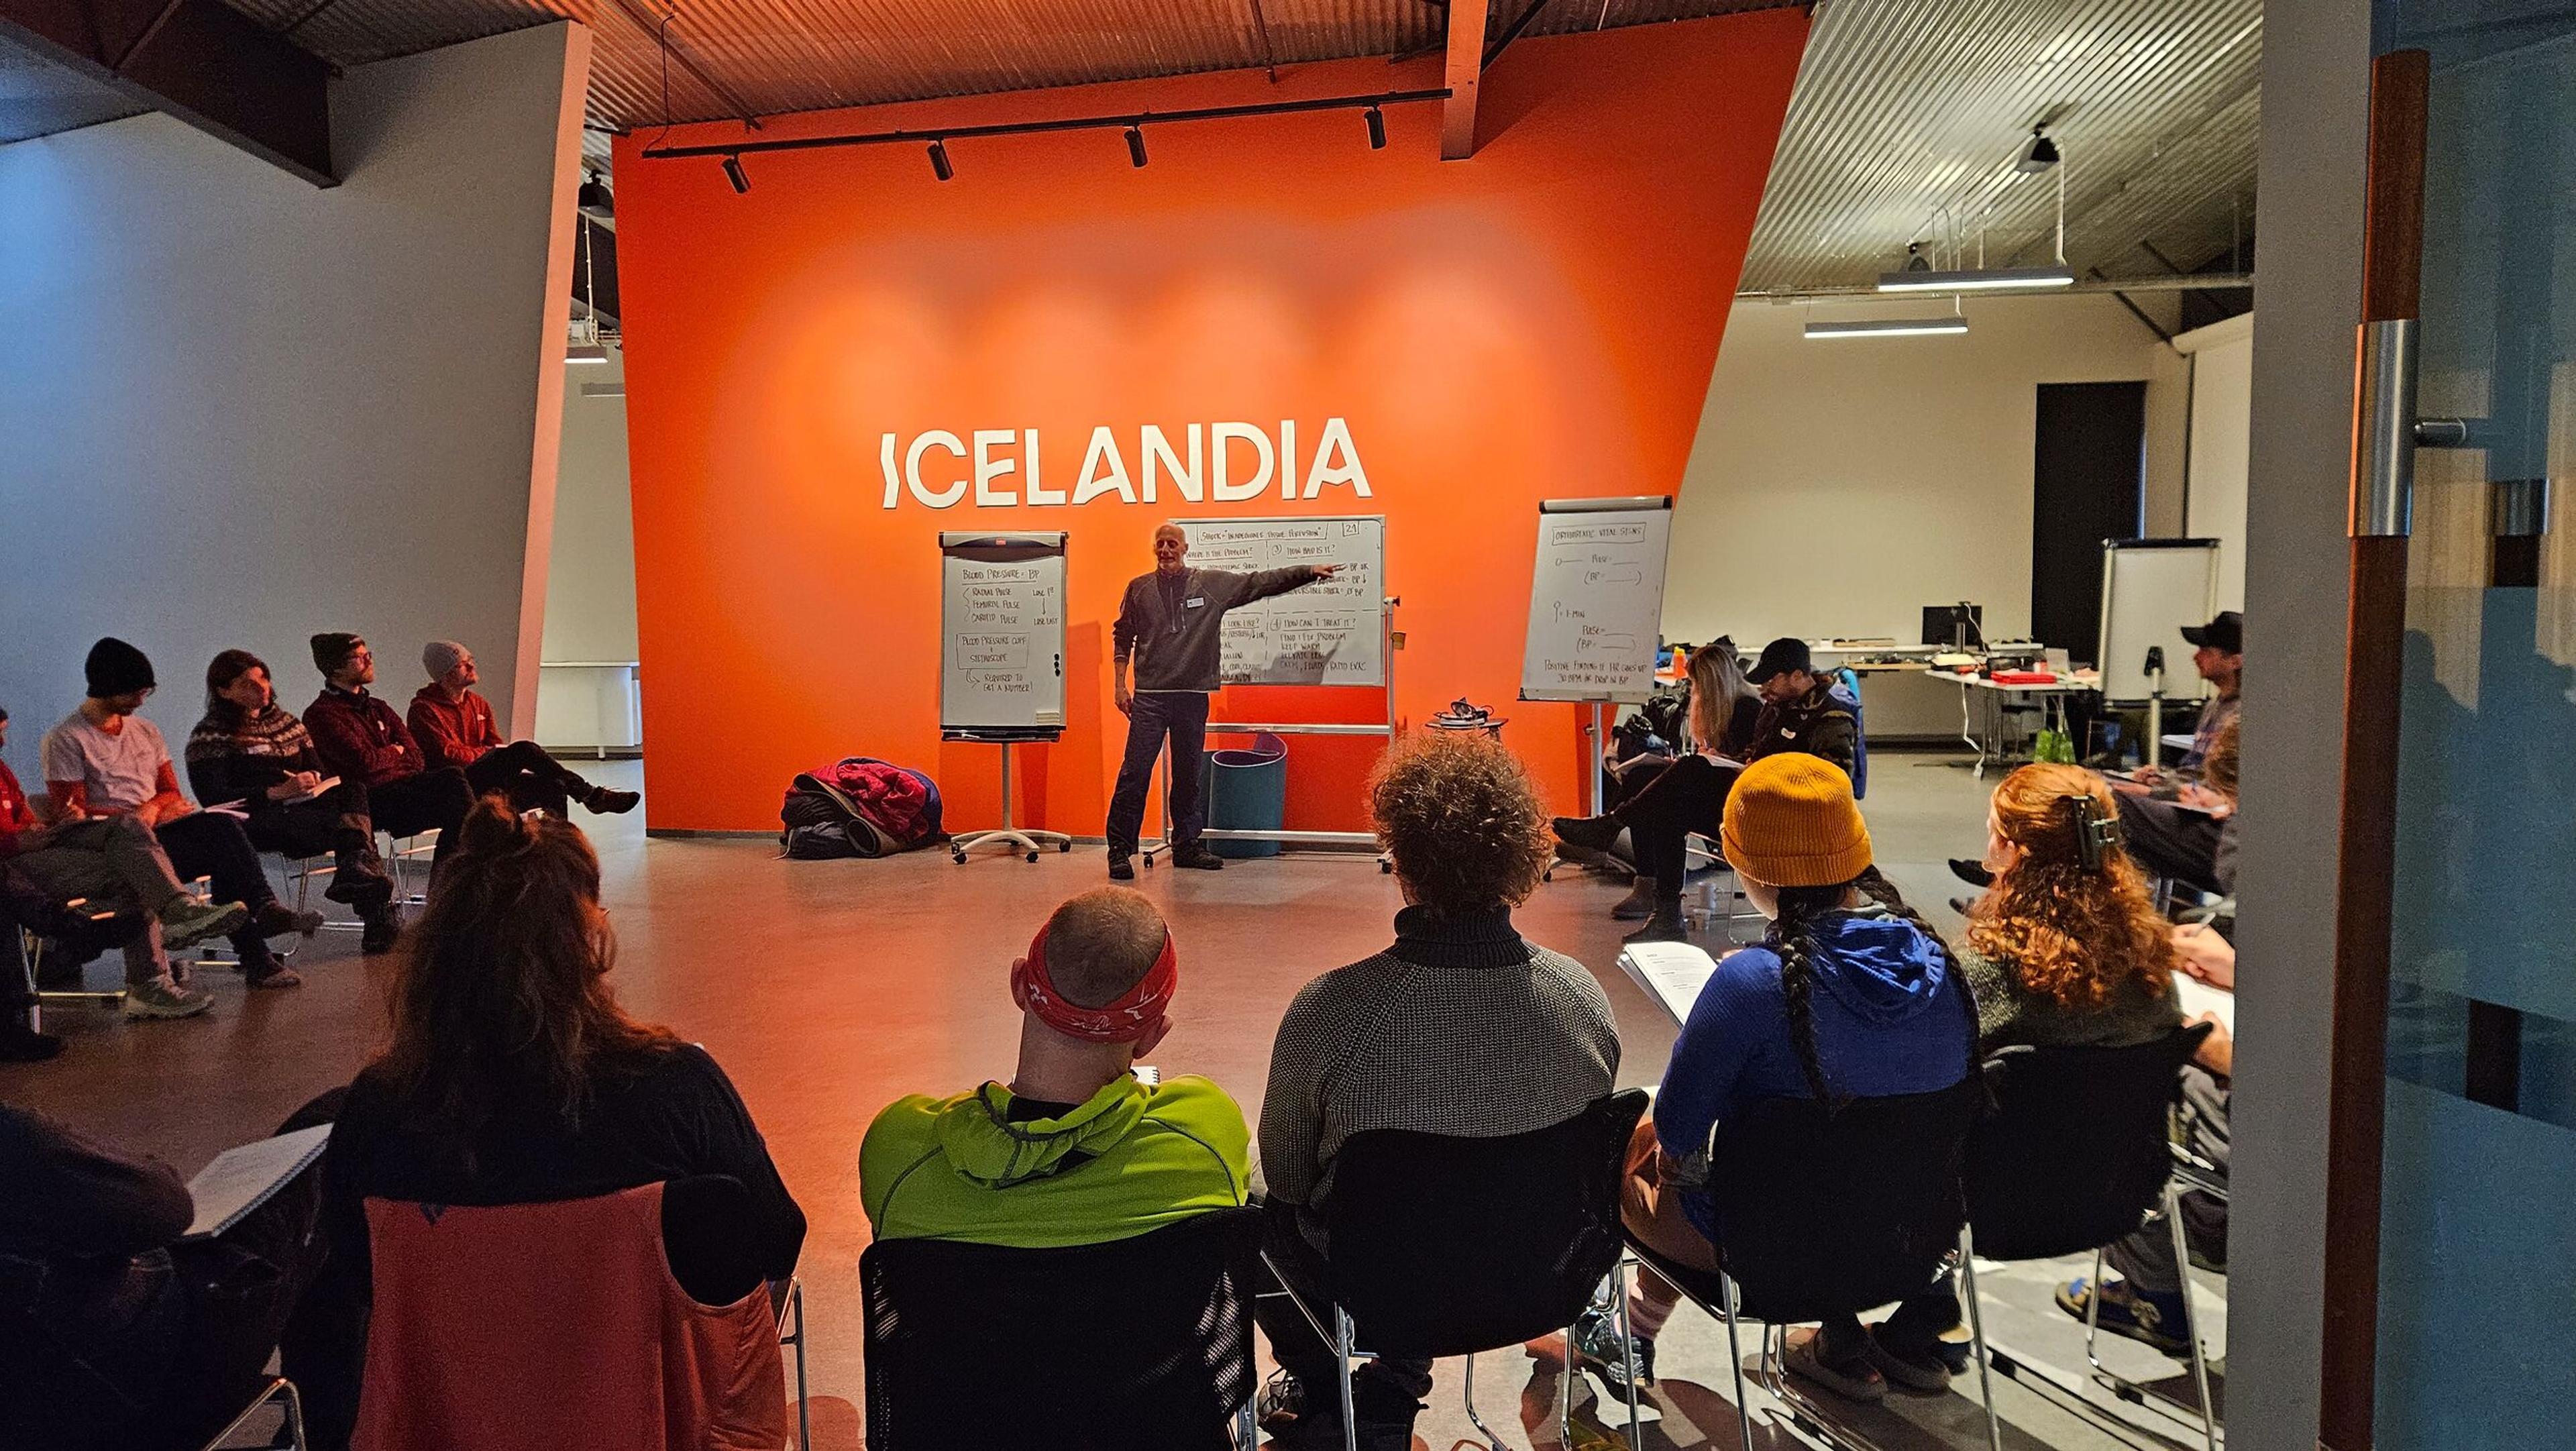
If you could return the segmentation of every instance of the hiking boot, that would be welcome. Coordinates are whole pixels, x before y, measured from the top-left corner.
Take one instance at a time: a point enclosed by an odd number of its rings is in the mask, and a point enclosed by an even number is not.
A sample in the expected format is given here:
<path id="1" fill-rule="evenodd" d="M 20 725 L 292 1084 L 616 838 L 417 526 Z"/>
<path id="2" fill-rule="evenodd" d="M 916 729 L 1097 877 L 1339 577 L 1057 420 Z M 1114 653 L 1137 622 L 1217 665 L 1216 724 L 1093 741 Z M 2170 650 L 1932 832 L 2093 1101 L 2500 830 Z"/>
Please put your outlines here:
<path id="1" fill-rule="evenodd" d="M 1572 850 L 1562 853 L 1575 860 L 1586 861 L 1596 859 L 1613 847 L 1625 825 L 1613 814 L 1591 817 L 1554 817 L 1550 824 L 1559 842 Z"/>
<path id="2" fill-rule="evenodd" d="M 596 814 L 622 814 L 632 811 L 641 801 L 640 793 L 602 786 L 592 786 L 581 795 L 581 803 L 586 809 Z"/>
<path id="3" fill-rule="evenodd" d="M 392 883 L 379 868 L 356 862 L 344 862 L 336 867 L 324 894 L 327 900 L 347 905 L 358 911 L 362 918 L 370 911 L 382 908 L 391 901 L 394 889 Z"/>
<path id="4" fill-rule="evenodd" d="M 1224 869 L 1224 860 L 1202 845 L 1193 845 L 1174 849 L 1171 862 L 1176 868 L 1214 871 Z"/>
<path id="5" fill-rule="evenodd" d="M 1570 1344 L 1576 1361 L 1594 1366 L 1617 1387 L 1633 1382 L 1641 1388 L 1653 1385 L 1654 1340 L 1630 1335 L 1623 1346 L 1615 1315 L 1597 1303 L 1586 1308 L 1576 1319 Z"/>
<path id="6" fill-rule="evenodd" d="M 1623 941 L 1631 943 L 1683 942 L 1688 940 L 1688 930 L 1681 914 L 1678 895 L 1658 901 L 1646 921 L 1636 930 L 1625 935 Z"/>
<path id="7" fill-rule="evenodd" d="M 129 1020 L 187 1018 L 206 1012 L 213 1003 L 209 993 L 186 989 L 167 976 L 127 988 L 123 1009 L 123 1016 Z"/>
<path id="8" fill-rule="evenodd" d="M 1981 862 L 1971 859 L 1948 859 L 1949 869 L 1962 881 L 1980 888 L 1990 887 L 1993 883 L 1993 874 L 1984 867 Z"/>
<path id="9" fill-rule="evenodd" d="M 1262 1388 L 1257 1402 L 1256 1422 L 1262 1429 L 1275 1432 L 1295 1422 L 1303 1414 L 1308 1399 L 1305 1386 L 1294 1374 L 1283 1368 L 1275 1371 Z"/>
<path id="10" fill-rule="evenodd" d="M 1887 1383 L 1870 1360 L 1865 1344 L 1840 1357 L 1830 1358 L 1824 1330 L 1818 1328 L 1800 1328 L 1787 1331 L 1783 1363 L 1788 1371 L 1851 1400 L 1867 1403 L 1883 1400 Z"/>
<path id="11" fill-rule="evenodd" d="M 243 969 L 248 987 L 255 990 L 293 988 L 301 985 L 303 981 L 299 974 L 281 960 L 271 958 L 266 963 L 245 965 Z"/>
<path id="12" fill-rule="evenodd" d="M 1629 893 L 1614 906 L 1610 914 L 1613 920 L 1628 921 L 1644 920 L 1651 917 L 1656 901 L 1656 883 L 1654 878 L 1639 875 L 1633 881 Z"/>
<path id="13" fill-rule="evenodd" d="M 319 912 L 297 911 L 273 899 L 256 910 L 251 917 L 252 926 L 264 939 L 288 935 L 313 936 L 322 927 L 323 919 Z"/>
<path id="14" fill-rule="evenodd" d="M 2138 1290 L 2123 1280 L 2109 1280 L 2098 1287 L 2099 1306 L 2094 1318 L 2100 1329 L 2131 1338 L 2177 1360 L 2188 1358 L 2188 1344 L 2174 1331 L 2185 1323 L 2180 1293 L 2155 1293 Z M 2080 1322 L 2088 1317 L 2088 1302 L 2096 1295 L 2096 1287 L 2080 1276 L 2057 1287 L 2054 1298 L 2061 1310 Z"/>
<path id="15" fill-rule="evenodd" d="M 0 1062 L 30 1063 L 50 1060 L 61 1052 L 63 1044 L 59 1037 L 32 1029 L 22 1022 L 13 1022 L 5 1027 L 0 1027 Z"/>
<path id="16" fill-rule="evenodd" d="M 1130 856 L 1120 854 L 1112 854 L 1108 859 L 1108 876 L 1113 881 L 1132 881 L 1137 875 Z"/>
<path id="17" fill-rule="evenodd" d="M 398 940 L 401 929 L 401 915 L 388 905 L 363 918 L 361 949 L 363 955 L 381 955 L 392 950 Z"/>
<path id="18" fill-rule="evenodd" d="M 250 916 L 249 910 L 240 902 L 213 903 L 182 896 L 160 913 L 164 948 L 171 950 L 183 949 L 209 938 L 227 935 L 239 929 Z"/>

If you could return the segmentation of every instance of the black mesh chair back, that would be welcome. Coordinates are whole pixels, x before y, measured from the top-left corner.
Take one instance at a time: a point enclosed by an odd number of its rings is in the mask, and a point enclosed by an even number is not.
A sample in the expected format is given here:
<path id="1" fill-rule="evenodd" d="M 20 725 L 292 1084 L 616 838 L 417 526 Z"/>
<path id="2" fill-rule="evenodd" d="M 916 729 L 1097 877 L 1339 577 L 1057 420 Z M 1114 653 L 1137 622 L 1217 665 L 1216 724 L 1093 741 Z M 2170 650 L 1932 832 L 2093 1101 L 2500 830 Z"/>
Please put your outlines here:
<path id="1" fill-rule="evenodd" d="M 1642 1090 L 1607 1095 L 1557 1126 L 1503 1137 L 1468 1138 L 1399 1130 L 1376 1130 L 1351 1137 L 1336 1155 L 1327 1213 L 1333 1300 L 1354 1319 L 1360 1346 L 1372 1353 L 1420 1359 L 1464 1355 L 1535 1338 L 1570 1325 L 1621 1254 L 1620 1187 L 1627 1144 L 1649 1099 Z"/>
<path id="2" fill-rule="evenodd" d="M 1125 1240 L 1071 1248 L 1026 1249 L 930 1240 L 876 1241 L 862 1254 L 868 1447 L 873 1451 L 954 1451 L 958 1448 L 1020 1446 L 1115 1451 L 1144 1447 L 1215 1451 L 1232 1446 L 1232 1418 L 1254 1393 L 1251 1300 L 1259 1281 L 1260 1210 L 1220 1210 Z"/>
<path id="3" fill-rule="evenodd" d="M 2145 1044 L 2128 1047 L 2016 1047 L 1997 1054 L 1985 1066 L 1994 1107 L 1969 1140 L 1966 1185 L 1977 1252 L 1992 1259 L 2029 1260 L 2091 1251 L 2133 1232 L 2157 1206 L 2171 1168 L 2170 1112 L 2179 1090 L 2178 1070 L 2197 1052 L 2209 1029 L 2183 1027 Z"/>
<path id="4" fill-rule="evenodd" d="M 1922 1290 L 1958 1239 L 1967 1215 L 1961 1175 L 1968 1133 L 1983 1106 L 1985 1087 L 1971 1075 L 1948 1089 L 1914 1095 L 1850 1098 L 1830 1106 L 1808 1098 L 1764 1099 L 1731 1123 L 1721 1123 L 1712 1143 L 1710 1188 L 1722 1265 L 1739 1286 L 1743 1313 L 1773 1323 L 1810 1322 L 1886 1304 Z"/>

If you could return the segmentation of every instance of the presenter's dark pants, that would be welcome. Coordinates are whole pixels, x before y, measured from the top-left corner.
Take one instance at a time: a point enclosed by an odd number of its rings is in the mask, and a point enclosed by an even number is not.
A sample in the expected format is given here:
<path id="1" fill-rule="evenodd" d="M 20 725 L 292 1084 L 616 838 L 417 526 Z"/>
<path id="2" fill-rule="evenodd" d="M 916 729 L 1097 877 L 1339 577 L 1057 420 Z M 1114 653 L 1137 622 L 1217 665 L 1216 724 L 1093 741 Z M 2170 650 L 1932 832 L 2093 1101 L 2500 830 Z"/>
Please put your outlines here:
<path id="1" fill-rule="evenodd" d="M 1654 880 L 1661 896 L 1678 895 L 1686 872 L 1687 836 L 1695 832 L 1715 838 L 1719 832 L 1724 804 L 1739 771 L 1693 753 L 1675 761 L 1612 813 L 1629 828 L 1637 873 Z"/>
<path id="2" fill-rule="evenodd" d="M 1168 736 L 1173 764 L 1168 803 L 1172 820 L 1171 846 L 1176 849 L 1195 848 L 1205 824 L 1201 793 L 1209 696 L 1198 692 L 1138 692 L 1133 700 L 1124 755 L 1109 810 L 1105 833 L 1111 857 L 1131 856 L 1137 849 L 1153 769 Z"/>
<path id="3" fill-rule="evenodd" d="M 569 799 L 587 796 L 591 788 L 586 780 L 557 762 L 549 753 L 532 741 L 519 741 L 492 749 L 465 768 L 466 777 L 477 795 L 498 791 L 506 794 L 515 810 L 541 809 L 558 818 L 566 816 Z"/>
<path id="4" fill-rule="evenodd" d="M 2204 893 L 2221 893 L 2215 866 L 2223 822 L 2212 814 L 2149 798 L 2124 794 L 2116 797 L 2126 848 L 2150 876 L 2167 878 Z"/>

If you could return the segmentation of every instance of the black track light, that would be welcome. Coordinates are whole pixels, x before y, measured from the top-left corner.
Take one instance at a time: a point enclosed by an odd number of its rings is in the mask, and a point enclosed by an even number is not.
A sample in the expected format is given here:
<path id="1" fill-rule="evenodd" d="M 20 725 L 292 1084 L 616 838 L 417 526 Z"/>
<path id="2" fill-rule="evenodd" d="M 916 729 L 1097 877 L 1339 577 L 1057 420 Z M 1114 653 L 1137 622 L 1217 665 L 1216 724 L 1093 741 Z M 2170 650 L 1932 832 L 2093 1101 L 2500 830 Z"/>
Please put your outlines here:
<path id="1" fill-rule="evenodd" d="M 946 182 L 952 179 L 954 172 L 943 141 L 934 139 L 928 146 L 928 154 L 935 177 L 941 182 Z"/>
<path id="2" fill-rule="evenodd" d="M 728 155 L 723 159 L 722 167 L 727 179 L 737 194 L 746 194 L 750 188 L 750 182 L 738 155 Z"/>
<path id="3" fill-rule="evenodd" d="M 2045 135 L 2044 126 L 2035 126 L 2030 143 L 2024 148 L 2015 163 L 2015 171 L 2025 175 L 2036 175 L 2057 166 L 2062 158 L 2057 144 Z"/>
<path id="4" fill-rule="evenodd" d="M 1375 106 L 1371 106 L 1364 112 L 1371 149 L 1382 149 L 1388 144 L 1384 118 L 1381 110 Z"/>
<path id="5" fill-rule="evenodd" d="M 613 220 L 614 209 L 613 194 L 597 173 L 587 171 L 577 193 L 577 208 L 581 214 L 597 222 L 607 223 Z"/>
<path id="6" fill-rule="evenodd" d="M 1147 163 L 1147 152 L 1140 126 L 1130 125 L 1125 132 L 1125 138 L 1132 165 L 1136 168 L 1143 168 Z"/>

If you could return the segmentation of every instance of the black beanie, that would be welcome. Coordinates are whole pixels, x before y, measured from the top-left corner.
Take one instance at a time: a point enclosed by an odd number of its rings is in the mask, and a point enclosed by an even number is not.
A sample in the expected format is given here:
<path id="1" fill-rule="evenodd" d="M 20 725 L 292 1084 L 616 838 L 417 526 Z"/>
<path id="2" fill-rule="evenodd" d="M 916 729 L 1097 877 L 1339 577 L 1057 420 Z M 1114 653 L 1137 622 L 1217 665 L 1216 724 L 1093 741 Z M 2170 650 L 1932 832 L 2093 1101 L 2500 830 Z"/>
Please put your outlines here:
<path id="1" fill-rule="evenodd" d="M 313 660 L 317 668 L 326 678 L 335 672 L 348 660 L 362 640 L 360 635 L 342 632 L 325 632 L 310 636 L 310 646 Z"/>
<path id="2" fill-rule="evenodd" d="M 97 641 L 87 656 L 84 667 L 89 697 L 101 699 L 136 693 L 153 688 L 155 682 L 151 662 L 138 648 L 118 638 L 106 637 Z"/>

